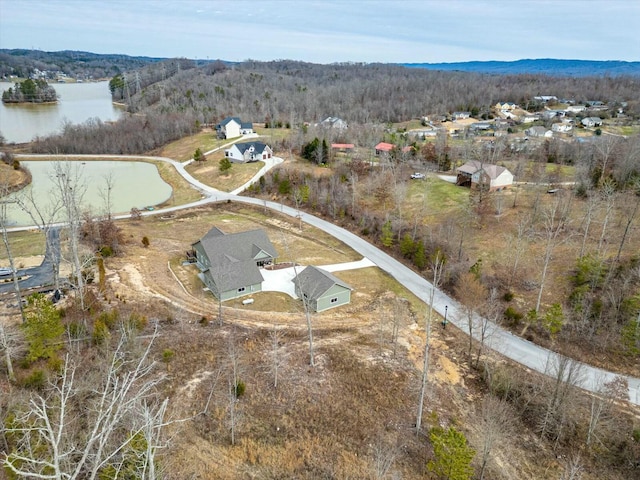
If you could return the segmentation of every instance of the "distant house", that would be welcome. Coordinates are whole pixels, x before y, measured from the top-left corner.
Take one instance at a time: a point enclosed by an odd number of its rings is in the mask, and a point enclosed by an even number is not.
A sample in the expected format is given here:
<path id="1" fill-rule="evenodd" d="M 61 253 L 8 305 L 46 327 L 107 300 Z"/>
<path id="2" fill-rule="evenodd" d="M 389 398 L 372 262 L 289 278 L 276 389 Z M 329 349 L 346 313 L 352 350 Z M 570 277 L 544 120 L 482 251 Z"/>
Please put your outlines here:
<path id="1" fill-rule="evenodd" d="M 225 150 L 225 157 L 229 158 L 230 161 L 234 163 L 245 163 L 265 160 L 271 158 L 273 153 L 270 147 L 263 143 L 255 141 L 257 142 L 249 142 L 237 143 L 233 145 L 228 149 Z"/>
<path id="2" fill-rule="evenodd" d="M 546 119 L 550 119 L 558 117 L 564 117 L 565 115 L 565 111 L 563 110 L 552 110 L 548 109 L 550 110 L 544 110 L 542 113 L 542 117 Z"/>
<path id="3" fill-rule="evenodd" d="M 507 111 L 511 111 L 517 109 L 518 107 L 519 106 L 514 103 L 510 102 L 501 102 L 503 103 L 498 102 L 495 106 L 496 110 Z"/>
<path id="4" fill-rule="evenodd" d="M 320 126 L 327 128 L 338 129 L 342 130 L 348 128 L 348 124 L 343 120 L 337 117 L 328 117 L 320 122 Z"/>
<path id="5" fill-rule="evenodd" d="M 468 119 L 471 115 L 471 113 L 467 111 L 456 111 L 458 112 L 453 112 L 452 116 L 454 120 Z"/>
<path id="6" fill-rule="evenodd" d="M 235 138 L 244 135 L 253 133 L 253 126 L 251 122 L 243 122 L 237 117 L 226 117 L 223 121 L 216 125 L 216 129 L 218 138 L 225 139 Z"/>
<path id="7" fill-rule="evenodd" d="M 472 123 L 469 127 L 470 132 L 478 134 L 487 135 L 491 134 L 493 127 L 492 123 L 488 122 L 475 122 L 477 123 Z"/>
<path id="8" fill-rule="evenodd" d="M 567 107 L 565 111 L 571 113 L 578 113 L 586 110 L 586 106 L 582 105 L 571 105 Z"/>
<path id="9" fill-rule="evenodd" d="M 529 128 L 524 131 L 525 135 L 529 136 L 530 137 L 550 137 L 553 135 L 552 131 L 546 129 L 545 127 L 541 126 L 534 126 Z"/>
<path id="10" fill-rule="evenodd" d="M 354 144 L 333 143 L 332 142 L 331 147 L 332 149 L 340 151 L 350 151 L 354 149 Z"/>
<path id="11" fill-rule="evenodd" d="M 199 277 L 208 288 L 220 301 L 224 301 L 252 293 L 261 291 L 263 278 L 260 272 L 260 267 L 271 264 L 277 257 L 277 253 L 264 231 L 259 229 L 231 234 L 226 234 L 214 226 L 206 235 L 192 245 L 195 262 L 200 271 Z"/>
<path id="12" fill-rule="evenodd" d="M 293 279 L 295 287 L 296 295 L 308 302 L 308 306 L 317 313 L 331 308 L 349 304 L 352 288 L 346 283 L 336 277 L 327 271 L 314 266 L 308 266 Z"/>
<path id="13" fill-rule="evenodd" d="M 537 114 L 526 114 L 521 118 L 521 122 L 524 123 L 531 123 L 540 119 L 540 116 Z"/>
<path id="14" fill-rule="evenodd" d="M 587 117 L 583 119 L 582 118 L 581 124 L 585 126 L 586 127 L 592 127 L 601 126 L 602 124 L 602 119 L 598 117 Z"/>
<path id="15" fill-rule="evenodd" d="M 393 150 L 394 146 L 393 144 L 382 142 L 381 142 L 374 147 L 376 155 L 387 154 L 391 152 Z"/>
<path id="16" fill-rule="evenodd" d="M 557 102 L 558 100 L 557 96 L 551 95 L 542 95 L 538 96 L 534 96 L 533 99 L 536 101 L 545 103 L 550 102 Z"/>
<path id="17" fill-rule="evenodd" d="M 551 128 L 553 132 L 560 133 L 566 133 L 570 132 L 573 128 L 573 126 L 569 123 L 554 123 Z"/>
<path id="18" fill-rule="evenodd" d="M 456 185 L 469 186 L 473 189 L 482 188 L 490 191 L 501 190 L 510 186 L 513 184 L 513 175 L 509 170 L 504 167 L 473 160 L 468 162 L 456 169 L 457 177 Z"/>

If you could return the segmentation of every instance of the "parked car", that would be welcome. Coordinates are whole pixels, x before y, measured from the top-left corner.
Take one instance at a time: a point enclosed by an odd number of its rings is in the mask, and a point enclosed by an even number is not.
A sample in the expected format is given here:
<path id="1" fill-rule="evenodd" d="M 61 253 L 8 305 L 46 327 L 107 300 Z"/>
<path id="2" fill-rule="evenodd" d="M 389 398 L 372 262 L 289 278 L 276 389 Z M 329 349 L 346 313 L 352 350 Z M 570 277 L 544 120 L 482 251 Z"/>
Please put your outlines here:
<path id="1" fill-rule="evenodd" d="M 425 178 L 425 174 L 417 172 L 412 174 L 411 175 L 411 179 L 423 179 Z"/>
<path id="2" fill-rule="evenodd" d="M 4 277 L 12 275 L 14 271 L 13 270 L 12 268 L 8 267 L 0 267 L 0 277 Z"/>

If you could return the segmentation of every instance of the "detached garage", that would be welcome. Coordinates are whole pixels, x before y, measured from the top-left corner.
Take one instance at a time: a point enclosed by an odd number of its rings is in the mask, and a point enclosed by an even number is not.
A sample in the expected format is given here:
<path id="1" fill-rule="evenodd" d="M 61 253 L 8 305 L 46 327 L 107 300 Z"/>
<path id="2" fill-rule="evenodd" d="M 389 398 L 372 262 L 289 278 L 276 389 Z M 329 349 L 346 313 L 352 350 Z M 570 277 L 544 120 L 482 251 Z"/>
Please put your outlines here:
<path id="1" fill-rule="evenodd" d="M 293 279 L 295 285 L 296 295 L 301 298 L 305 298 L 310 308 L 316 312 L 320 312 L 329 309 L 348 304 L 350 303 L 350 296 L 352 288 L 346 283 L 336 277 L 329 272 L 313 266 L 308 266 Z"/>

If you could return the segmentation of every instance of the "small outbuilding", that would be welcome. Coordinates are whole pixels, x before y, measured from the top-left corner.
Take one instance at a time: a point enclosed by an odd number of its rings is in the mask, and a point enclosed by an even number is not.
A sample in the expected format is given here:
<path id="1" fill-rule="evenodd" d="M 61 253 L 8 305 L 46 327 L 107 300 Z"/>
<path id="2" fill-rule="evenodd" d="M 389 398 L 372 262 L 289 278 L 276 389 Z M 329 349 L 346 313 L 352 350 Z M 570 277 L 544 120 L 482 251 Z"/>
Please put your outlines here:
<path id="1" fill-rule="evenodd" d="M 297 296 L 306 300 L 309 306 L 313 311 L 318 312 L 348 304 L 350 303 L 350 297 L 352 288 L 346 283 L 336 277 L 329 272 L 320 268 L 313 266 L 308 266 L 293 278 L 293 282 L 295 286 L 295 291 Z"/>

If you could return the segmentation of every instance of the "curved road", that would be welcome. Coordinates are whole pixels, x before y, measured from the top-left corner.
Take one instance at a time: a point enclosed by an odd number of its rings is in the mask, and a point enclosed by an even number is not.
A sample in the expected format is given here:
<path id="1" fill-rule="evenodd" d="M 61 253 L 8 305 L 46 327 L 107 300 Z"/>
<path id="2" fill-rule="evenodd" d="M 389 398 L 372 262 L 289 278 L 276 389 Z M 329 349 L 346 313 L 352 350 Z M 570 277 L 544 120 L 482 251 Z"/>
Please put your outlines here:
<path id="1" fill-rule="evenodd" d="M 171 163 L 185 180 L 205 196 L 202 200 L 185 205 L 143 213 L 143 215 L 157 215 L 214 202 L 231 200 L 237 202 L 269 208 L 292 217 L 299 217 L 306 223 L 327 232 L 373 262 L 427 304 L 433 286 L 425 279 L 403 264 L 365 240 L 350 232 L 327 221 L 285 205 L 274 202 L 239 195 L 243 190 L 256 181 L 271 168 L 284 160 L 274 157 L 246 184 L 230 193 L 220 191 L 199 182 L 186 171 L 185 166 L 190 162 L 181 163 L 171 159 L 159 157 L 104 155 L 83 155 L 69 156 L 59 155 L 60 159 L 83 158 L 155 160 Z M 490 322 L 484 337 L 486 346 L 515 361 L 538 372 L 553 376 L 560 357 L 558 354 L 519 337 Z M 640 378 L 617 374 L 581 363 L 581 379 L 579 386 L 591 392 L 597 392 L 603 383 L 621 375 L 627 380 L 629 388 L 629 401 L 635 405 L 640 405 Z M 464 332 L 468 332 L 468 326 L 460 304 L 437 288 L 434 293 L 433 307 L 442 317 L 448 309 L 447 319 Z M 474 338 L 479 339 L 481 319 L 477 316 L 473 330 Z M 126 218 L 130 215 L 122 215 L 115 218 Z M 43 155 L 43 157 L 51 158 L 55 155 Z"/>

